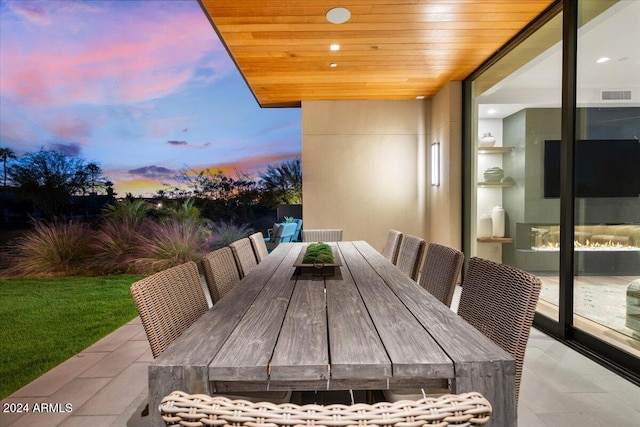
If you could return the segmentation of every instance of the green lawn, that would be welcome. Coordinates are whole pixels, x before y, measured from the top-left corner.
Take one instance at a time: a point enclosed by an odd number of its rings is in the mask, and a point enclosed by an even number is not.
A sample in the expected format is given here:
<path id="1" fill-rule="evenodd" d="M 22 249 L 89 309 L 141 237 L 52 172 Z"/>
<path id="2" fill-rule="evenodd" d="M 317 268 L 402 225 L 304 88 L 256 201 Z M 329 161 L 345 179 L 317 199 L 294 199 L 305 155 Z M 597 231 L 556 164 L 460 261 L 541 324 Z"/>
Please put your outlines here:
<path id="1" fill-rule="evenodd" d="M 138 314 L 129 290 L 130 284 L 144 276 L 116 275 L 112 276 L 14 279 L 0 279 L 0 399 L 5 397 L 131 320 Z"/>

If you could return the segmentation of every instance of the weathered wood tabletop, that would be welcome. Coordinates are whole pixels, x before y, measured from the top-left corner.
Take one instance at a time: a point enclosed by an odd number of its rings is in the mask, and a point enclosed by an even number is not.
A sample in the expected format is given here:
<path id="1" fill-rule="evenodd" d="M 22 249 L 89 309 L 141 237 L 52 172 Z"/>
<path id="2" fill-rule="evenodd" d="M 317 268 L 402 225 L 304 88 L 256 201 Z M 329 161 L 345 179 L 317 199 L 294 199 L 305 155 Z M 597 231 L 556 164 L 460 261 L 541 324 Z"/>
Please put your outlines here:
<path id="1" fill-rule="evenodd" d="M 494 407 L 493 426 L 516 426 L 515 363 L 513 358 L 405 275 L 364 241 L 336 242 L 343 264 L 334 276 L 298 275 L 294 263 L 305 244 L 295 243 L 281 244 L 231 291 L 204 315 L 149 366 L 149 408 L 157 408 L 161 399 L 175 389 L 192 393 L 216 393 L 273 390 L 314 390 L 412 388 L 447 388 L 456 393 L 475 391 L 483 393 Z M 161 425 L 158 410 L 151 410 L 154 425 Z"/>

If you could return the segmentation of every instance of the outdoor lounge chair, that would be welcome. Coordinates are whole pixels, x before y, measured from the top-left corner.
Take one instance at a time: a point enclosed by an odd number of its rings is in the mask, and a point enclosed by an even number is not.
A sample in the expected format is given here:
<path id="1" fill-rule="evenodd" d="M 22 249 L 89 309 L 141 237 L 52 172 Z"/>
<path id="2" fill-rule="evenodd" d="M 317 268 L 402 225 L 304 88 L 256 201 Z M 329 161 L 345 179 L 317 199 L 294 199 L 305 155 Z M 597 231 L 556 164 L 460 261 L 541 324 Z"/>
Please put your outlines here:
<path id="1" fill-rule="evenodd" d="M 297 226 L 293 237 L 291 241 L 296 242 L 300 241 L 301 227 L 302 229 L 303 220 L 301 219 L 295 218 L 294 217 L 293 222 L 295 222 Z"/>

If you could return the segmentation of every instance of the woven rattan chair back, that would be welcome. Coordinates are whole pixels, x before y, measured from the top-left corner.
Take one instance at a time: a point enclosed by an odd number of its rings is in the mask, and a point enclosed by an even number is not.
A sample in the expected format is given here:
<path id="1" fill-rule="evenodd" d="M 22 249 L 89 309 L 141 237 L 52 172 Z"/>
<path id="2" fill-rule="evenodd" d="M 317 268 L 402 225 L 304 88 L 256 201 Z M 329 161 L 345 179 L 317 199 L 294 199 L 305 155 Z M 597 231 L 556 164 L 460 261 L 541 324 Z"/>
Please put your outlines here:
<path id="1" fill-rule="evenodd" d="M 271 251 L 277 247 L 281 240 L 282 233 L 284 229 L 284 226 L 280 224 L 274 224 L 273 230 L 269 238 L 265 242 L 268 251 Z"/>
<path id="2" fill-rule="evenodd" d="M 264 240 L 264 236 L 261 232 L 257 232 L 249 236 L 256 258 L 258 263 L 262 262 L 267 257 L 269 253 L 266 244 Z"/>
<path id="3" fill-rule="evenodd" d="M 424 252 L 426 243 L 425 240 L 419 237 L 411 235 L 404 235 L 400 247 L 396 264 L 398 268 L 415 281 L 418 278 L 420 265 Z"/>
<path id="4" fill-rule="evenodd" d="M 414 401 L 406 400 L 393 403 L 386 402 L 347 405 L 337 404 L 327 406 L 312 404 L 302 406 L 290 403 L 280 404 L 265 402 L 254 403 L 242 400 L 232 400 L 222 396 L 192 395 L 177 391 L 162 400 L 160 407 L 161 416 L 167 426 L 187 426 L 282 427 L 298 426 L 321 427 L 330 426 L 334 427 L 401 426 L 425 427 L 435 425 L 439 427 L 456 426 L 472 427 L 485 425 L 490 419 L 492 409 L 490 404 L 480 393 L 469 393 L 457 395 L 445 395 L 438 397 L 429 397 Z"/>
<path id="5" fill-rule="evenodd" d="M 453 248 L 435 243 L 430 243 L 427 249 L 423 265 L 422 272 L 419 279 L 419 284 L 444 304 L 450 307 L 455 289 L 462 267 L 464 260 L 464 254 Z"/>
<path id="6" fill-rule="evenodd" d="M 187 263 L 159 272 L 136 282 L 131 286 L 131 293 L 136 305 L 154 357 L 158 357 L 161 353 L 208 309 L 207 301 L 200 280 L 200 276 L 195 262 L 187 262 Z"/>
<path id="7" fill-rule="evenodd" d="M 235 258 L 230 247 L 225 247 L 208 253 L 202 258 L 202 265 L 205 279 L 213 304 L 218 301 L 232 289 L 240 281 L 240 277 Z"/>
<path id="8" fill-rule="evenodd" d="M 229 245 L 236 260 L 240 276 L 243 277 L 250 273 L 257 265 L 257 261 L 251 242 L 249 238 L 244 238 L 234 242 Z"/>
<path id="9" fill-rule="evenodd" d="M 400 246 L 402 239 L 403 235 L 399 230 L 391 229 L 388 234 L 387 240 L 384 247 L 382 251 L 382 255 L 394 264 L 396 263 Z"/>
<path id="10" fill-rule="evenodd" d="M 311 229 L 307 230 L 302 230 L 302 238 L 303 242 L 337 242 L 342 241 L 343 233 L 343 229 Z"/>
<path id="11" fill-rule="evenodd" d="M 514 267 L 479 258 L 473 257 L 470 261 L 464 278 L 458 314 L 514 357 L 516 361 L 516 396 L 518 396 L 526 347 L 530 332 L 541 287 L 540 279 L 528 273 Z"/>

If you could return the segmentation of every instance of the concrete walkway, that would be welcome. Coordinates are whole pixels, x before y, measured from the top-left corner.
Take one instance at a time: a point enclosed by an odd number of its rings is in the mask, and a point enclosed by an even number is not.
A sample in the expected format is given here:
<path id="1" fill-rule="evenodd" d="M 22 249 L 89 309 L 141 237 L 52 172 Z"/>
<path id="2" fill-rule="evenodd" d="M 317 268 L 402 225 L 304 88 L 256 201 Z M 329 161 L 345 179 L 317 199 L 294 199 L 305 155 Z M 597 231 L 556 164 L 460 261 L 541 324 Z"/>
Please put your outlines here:
<path id="1" fill-rule="evenodd" d="M 101 427 L 106 426 L 149 426 L 148 417 L 140 417 L 147 403 L 147 366 L 153 359 L 140 319 L 136 318 L 80 353 L 51 370 L 2 401 L 3 411 L 0 415 L 0 426 L 62 427 L 81 426 Z M 30 413 L 8 413 L 4 411 L 6 404 L 29 405 Z M 33 412 L 34 409 L 45 412 Z"/>

